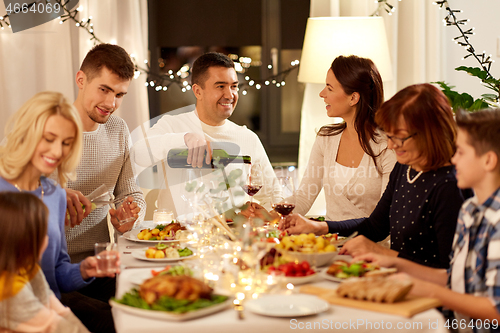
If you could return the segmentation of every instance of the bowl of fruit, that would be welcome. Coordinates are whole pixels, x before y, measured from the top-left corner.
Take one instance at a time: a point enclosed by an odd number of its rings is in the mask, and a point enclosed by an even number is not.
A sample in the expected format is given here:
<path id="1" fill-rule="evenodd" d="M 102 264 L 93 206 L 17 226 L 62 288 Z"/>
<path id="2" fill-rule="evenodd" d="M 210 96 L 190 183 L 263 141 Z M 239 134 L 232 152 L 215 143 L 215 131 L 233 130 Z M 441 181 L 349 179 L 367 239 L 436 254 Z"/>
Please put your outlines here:
<path id="1" fill-rule="evenodd" d="M 338 253 L 337 247 L 331 243 L 330 239 L 310 233 L 311 234 L 304 234 L 288 236 L 283 237 L 280 243 L 275 246 L 275 248 L 283 253 L 284 259 L 288 261 L 299 262 L 307 261 L 313 267 L 317 266 L 317 267 L 326 265 L 334 259 Z"/>

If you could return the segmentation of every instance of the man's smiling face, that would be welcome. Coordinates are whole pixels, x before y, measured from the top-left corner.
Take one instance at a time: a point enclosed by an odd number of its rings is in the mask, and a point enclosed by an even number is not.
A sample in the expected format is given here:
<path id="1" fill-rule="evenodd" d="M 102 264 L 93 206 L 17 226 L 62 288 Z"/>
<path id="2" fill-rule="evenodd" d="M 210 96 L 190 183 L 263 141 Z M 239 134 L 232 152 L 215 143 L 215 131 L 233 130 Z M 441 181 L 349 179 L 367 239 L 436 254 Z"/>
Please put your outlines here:
<path id="1" fill-rule="evenodd" d="M 130 84 L 130 80 L 124 80 L 103 66 L 98 76 L 89 81 L 87 76 L 81 70 L 77 75 L 77 83 L 80 89 L 79 98 L 83 110 L 93 122 L 101 124 L 106 123 L 112 113 L 118 109 L 121 104 Z M 85 119 L 81 119 L 83 120 L 85 124 Z"/>
<path id="2" fill-rule="evenodd" d="M 236 72 L 233 68 L 219 67 L 210 67 L 207 72 L 206 79 L 203 85 L 194 85 L 193 90 L 197 99 L 197 110 L 200 120 L 209 125 L 216 126 L 222 125 L 226 119 L 231 116 L 236 106 L 238 99 L 238 81 Z"/>

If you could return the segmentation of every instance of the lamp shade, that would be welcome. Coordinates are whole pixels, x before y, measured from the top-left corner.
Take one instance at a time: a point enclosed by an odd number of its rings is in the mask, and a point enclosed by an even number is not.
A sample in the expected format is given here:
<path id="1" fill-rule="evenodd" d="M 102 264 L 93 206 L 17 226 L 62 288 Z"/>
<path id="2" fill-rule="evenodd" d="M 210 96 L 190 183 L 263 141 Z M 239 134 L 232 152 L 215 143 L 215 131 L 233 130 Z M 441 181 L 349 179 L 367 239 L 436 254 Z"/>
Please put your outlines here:
<path id="1" fill-rule="evenodd" d="M 389 81 L 393 79 L 388 45 L 384 22 L 382 17 L 316 17 L 308 19 L 306 29 L 298 77 L 299 82 L 316 83 L 324 83 L 327 72 L 335 58 L 340 55 L 355 55 L 360 57 L 369 58 L 375 63 L 384 81 Z"/>

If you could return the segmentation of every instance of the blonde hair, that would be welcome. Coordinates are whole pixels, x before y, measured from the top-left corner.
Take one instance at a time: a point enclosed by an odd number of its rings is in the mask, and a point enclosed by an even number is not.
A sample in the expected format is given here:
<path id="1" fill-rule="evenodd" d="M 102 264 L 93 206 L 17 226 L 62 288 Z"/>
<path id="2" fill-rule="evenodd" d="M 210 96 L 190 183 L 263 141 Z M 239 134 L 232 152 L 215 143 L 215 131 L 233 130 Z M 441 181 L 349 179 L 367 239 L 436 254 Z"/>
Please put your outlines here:
<path id="1" fill-rule="evenodd" d="M 82 125 L 80 117 L 76 110 L 61 93 L 55 92 L 42 92 L 35 95 L 24 104 L 9 120 L 5 129 L 6 137 L 6 141 L 3 146 L 0 146 L 0 175 L 6 179 L 14 179 L 20 176 L 26 168 L 32 157 L 38 144 L 42 138 L 46 122 L 51 115 L 59 115 L 72 122 L 75 126 L 76 131 L 74 140 L 69 153 L 58 167 L 58 180 L 61 186 L 65 186 L 68 180 L 74 178 L 74 171 L 80 162 L 82 147 Z"/>

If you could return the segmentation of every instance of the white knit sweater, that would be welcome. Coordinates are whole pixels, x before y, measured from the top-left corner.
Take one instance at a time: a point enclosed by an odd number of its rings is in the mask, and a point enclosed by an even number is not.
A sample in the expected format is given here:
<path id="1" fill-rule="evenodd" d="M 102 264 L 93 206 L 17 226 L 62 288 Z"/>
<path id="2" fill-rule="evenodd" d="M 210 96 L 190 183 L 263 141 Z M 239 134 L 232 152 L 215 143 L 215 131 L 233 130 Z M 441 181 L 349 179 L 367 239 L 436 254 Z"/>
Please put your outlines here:
<path id="1" fill-rule="evenodd" d="M 211 126 L 201 122 L 195 111 L 175 115 L 164 115 L 147 133 L 147 140 L 141 140 L 135 144 L 132 150 L 135 162 L 145 168 L 159 163 L 159 178 L 156 184 L 158 188 L 169 188 L 169 194 L 161 190 L 158 200 L 158 207 L 175 210 L 178 215 L 192 212 L 191 208 L 180 196 L 185 193 L 185 182 L 189 179 L 187 170 L 169 168 L 166 162 L 162 163 L 166 168 L 166 182 L 163 178 L 161 161 L 165 159 L 169 150 L 173 148 L 186 148 L 183 136 L 187 133 L 196 133 L 204 135 L 208 141 L 212 142 L 212 148 L 217 148 L 217 143 L 231 143 L 235 145 L 225 145 L 221 147 L 231 155 L 250 155 L 252 164 L 260 163 L 264 172 L 264 186 L 254 197 L 256 201 L 270 209 L 271 193 L 273 189 L 273 180 L 276 176 L 262 144 L 256 134 L 244 126 L 240 126 L 226 119 L 222 126 Z M 209 169 L 199 170 L 203 175 L 204 182 L 213 172 Z M 227 172 L 245 166 L 235 163 L 226 167 Z"/>
<path id="2" fill-rule="evenodd" d="M 76 181 L 69 181 L 66 187 L 80 191 L 83 195 L 87 195 L 104 183 L 110 192 L 114 194 L 116 207 L 121 204 L 126 197 L 133 196 L 141 210 L 136 226 L 143 220 L 146 209 L 146 204 L 141 190 L 135 181 L 130 158 L 130 133 L 124 120 L 112 114 L 107 122 L 99 125 L 97 130 L 83 133 L 83 149 L 81 161 L 76 170 L 77 176 Z M 69 253 L 73 262 L 77 262 L 94 253 L 94 243 L 110 241 L 107 219 L 107 213 L 110 208 L 108 204 L 93 211 L 79 225 L 66 230 L 66 235 Z"/>
<path id="3" fill-rule="evenodd" d="M 387 142 L 380 139 L 380 143 L 370 142 L 371 148 L 376 155 L 382 153 L 376 158 L 377 164 L 376 168 L 372 158 L 365 153 L 355 173 L 345 186 L 340 186 L 335 180 L 339 171 L 336 160 L 341 134 L 332 136 L 318 136 L 313 146 L 306 170 L 296 193 L 296 206 L 293 213 L 306 214 L 322 188 L 325 192 L 327 213 L 327 220 L 341 220 L 366 217 L 371 214 L 383 193 L 389 180 L 389 176 L 394 166 L 396 158 L 394 151 L 387 148 Z"/>

